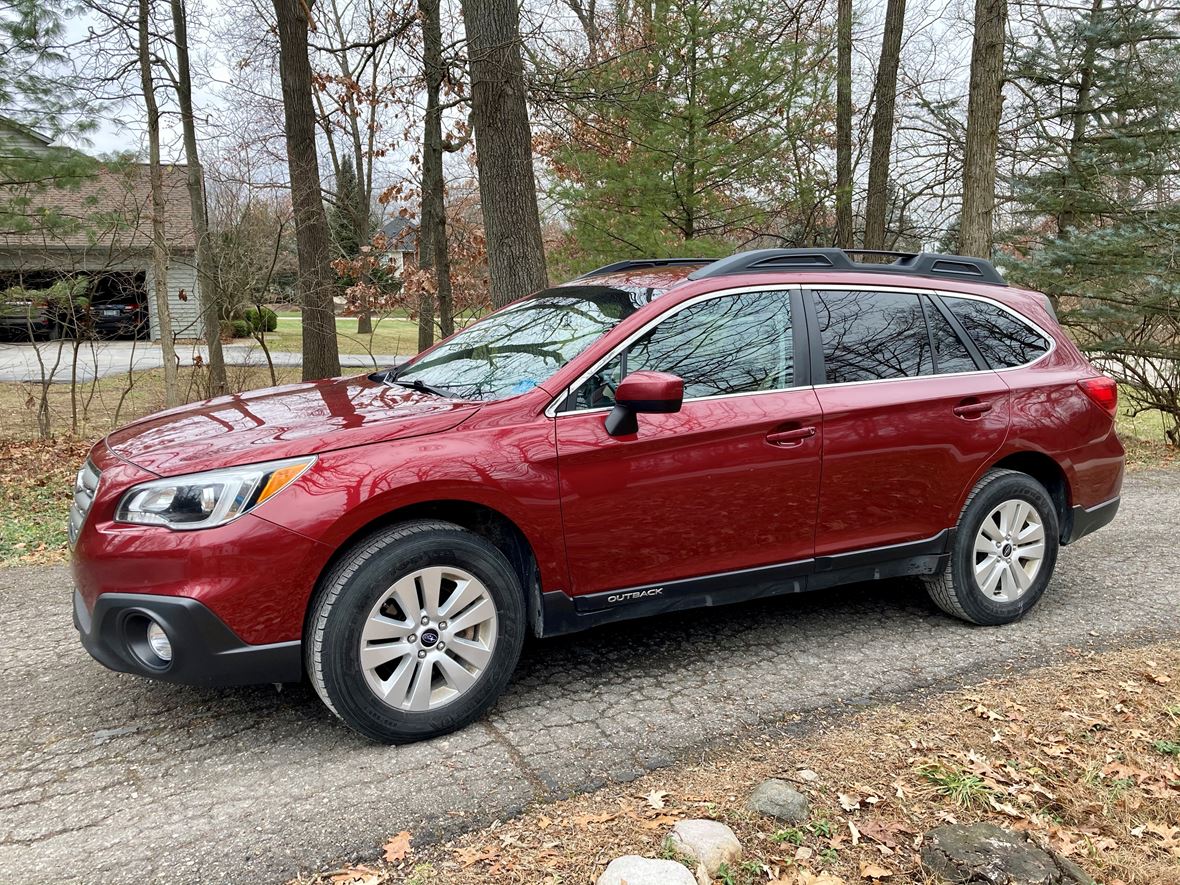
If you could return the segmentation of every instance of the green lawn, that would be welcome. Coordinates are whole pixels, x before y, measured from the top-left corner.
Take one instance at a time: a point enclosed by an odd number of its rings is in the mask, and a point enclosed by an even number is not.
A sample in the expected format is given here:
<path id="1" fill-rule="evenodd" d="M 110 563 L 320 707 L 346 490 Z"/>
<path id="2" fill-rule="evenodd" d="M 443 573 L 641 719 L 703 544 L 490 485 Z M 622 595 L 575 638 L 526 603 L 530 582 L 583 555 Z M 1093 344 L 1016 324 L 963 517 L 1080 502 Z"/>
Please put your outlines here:
<path id="1" fill-rule="evenodd" d="M 373 320 L 373 335 L 360 335 L 356 334 L 357 322 L 356 317 L 336 317 L 339 352 L 343 354 L 410 355 L 417 353 L 418 328 L 416 322 L 399 315 L 387 315 Z M 272 350 L 298 352 L 302 350 L 302 323 L 299 313 L 279 313 L 277 331 L 265 334 L 266 345 Z"/>

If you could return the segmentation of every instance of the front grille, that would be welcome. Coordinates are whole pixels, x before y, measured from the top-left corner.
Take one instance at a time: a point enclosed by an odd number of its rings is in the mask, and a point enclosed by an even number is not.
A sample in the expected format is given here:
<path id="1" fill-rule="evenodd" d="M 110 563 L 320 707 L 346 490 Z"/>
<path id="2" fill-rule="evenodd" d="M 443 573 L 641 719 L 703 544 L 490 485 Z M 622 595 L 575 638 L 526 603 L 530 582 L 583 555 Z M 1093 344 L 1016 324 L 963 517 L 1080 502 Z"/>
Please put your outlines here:
<path id="1" fill-rule="evenodd" d="M 70 545 L 74 545 L 93 502 L 100 478 L 100 474 L 93 464 L 88 460 L 79 471 L 75 480 L 73 500 L 69 510 L 68 533 Z"/>

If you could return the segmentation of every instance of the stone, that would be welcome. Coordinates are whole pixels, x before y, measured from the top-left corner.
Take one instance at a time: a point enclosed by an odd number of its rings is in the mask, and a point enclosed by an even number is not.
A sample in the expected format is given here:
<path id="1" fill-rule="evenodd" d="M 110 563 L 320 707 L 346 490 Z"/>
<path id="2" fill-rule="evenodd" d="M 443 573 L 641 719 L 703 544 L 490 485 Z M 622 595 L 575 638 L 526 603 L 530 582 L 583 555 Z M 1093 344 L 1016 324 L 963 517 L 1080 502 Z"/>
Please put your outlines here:
<path id="1" fill-rule="evenodd" d="M 601 876 L 597 879 L 597 885 L 697 885 L 697 878 L 682 864 L 675 861 L 652 859 L 631 855 L 617 858 L 611 862 Z"/>
<path id="2" fill-rule="evenodd" d="M 937 828 L 926 834 L 921 854 L 922 867 L 929 873 L 955 885 L 966 883 L 973 885 L 1094 885 L 1094 881 L 1075 864 L 1051 851 L 1040 847 L 1025 835 L 1006 830 L 992 824 L 980 822 L 968 825 L 949 825 Z"/>
<path id="3" fill-rule="evenodd" d="M 780 779 L 769 779 L 762 782 L 753 792 L 746 805 L 753 811 L 773 817 L 779 820 L 793 824 L 803 824 L 808 818 L 809 803 L 806 796 L 793 788 L 789 783 Z"/>
<path id="4" fill-rule="evenodd" d="M 734 865 L 741 858 L 742 846 L 731 828 L 717 821 L 704 819 L 686 819 L 676 823 L 669 837 L 670 844 L 679 853 L 697 861 L 703 867 L 709 878 L 715 877 L 722 864 Z"/>
<path id="5" fill-rule="evenodd" d="M 812 783 L 818 781 L 819 775 L 811 769 L 803 768 L 798 771 L 797 774 L 802 780 Z"/>

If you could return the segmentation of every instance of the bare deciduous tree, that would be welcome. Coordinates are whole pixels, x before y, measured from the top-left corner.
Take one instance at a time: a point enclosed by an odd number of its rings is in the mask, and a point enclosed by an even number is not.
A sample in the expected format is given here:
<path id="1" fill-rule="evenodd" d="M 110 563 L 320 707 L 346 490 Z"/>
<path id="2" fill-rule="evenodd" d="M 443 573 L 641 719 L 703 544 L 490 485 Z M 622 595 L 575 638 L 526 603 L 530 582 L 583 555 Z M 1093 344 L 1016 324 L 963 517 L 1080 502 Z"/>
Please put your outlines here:
<path id="1" fill-rule="evenodd" d="M 1004 51 L 1007 16 L 1007 0 L 976 0 L 974 32 L 970 76 L 963 184 L 963 202 L 960 226 L 960 248 L 964 254 L 982 257 L 991 257 L 997 152 L 1002 101 Z"/>
<path id="2" fill-rule="evenodd" d="M 905 14 L 905 0 L 888 0 L 886 11 L 881 53 L 874 92 L 874 107 L 865 221 L 864 244 L 865 249 L 883 249 L 885 245 L 886 218 L 888 209 L 888 191 L 898 74 Z"/>
<path id="3" fill-rule="evenodd" d="M 169 253 L 165 228 L 165 200 L 163 190 L 160 143 L 160 113 L 155 91 L 150 34 L 150 0 L 138 0 L 138 48 L 140 76 L 146 111 L 146 119 L 149 142 L 149 164 L 154 288 L 157 319 L 164 365 L 165 402 L 170 409 L 180 404 L 177 376 L 177 363 L 168 296 Z"/>
<path id="4" fill-rule="evenodd" d="M 836 122 L 836 245 L 842 248 L 853 248 L 852 174 L 852 0 L 838 0 L 837 11 L 837 75 Z"/>
<path id="5" fill-rule="evenodd" d="M 229 392 L 220 338 L 220 315 L 206 207 L 204 175 L 198 149 L 193 107 L 189 55 L 187 13 L 184 0 L 170 0 L 176 49 L 176 86 L 182 124 L 184 148 L 187 167 L 187 181 L 193 227 L 196 240 L 196 265 L 200 308 L 202 315 L 203 331 L 208 351 L 209 391 L 214 397 Z"/>
<path id="6" fill-rule="evenodd" d="M 519 9 L 516 0 L 463 0 L 462 7 L 467 34 L 472 101 L 472 115 L 477 152 L 481 202 L 488 245 L 490 286 L 493 305 L 500 306 L 548 284 L 534 176 L 531 135 L 520 46 Z"/>
<path id="7" fill-rule="evenodd" d="M 316 124 L 308 50 L 309 15 L 313 4 L 302 0 L 273 0 L 280 44 L 279 62 L 287 140 L 287 154 L 298 254 L 300 299 L 302 307 L 303 380 L 311 380 L 339 375 L 340 369 L 333 300 L 335 274 L 331 266 L 329 230 L 323 203 L 316 140 Z"/>

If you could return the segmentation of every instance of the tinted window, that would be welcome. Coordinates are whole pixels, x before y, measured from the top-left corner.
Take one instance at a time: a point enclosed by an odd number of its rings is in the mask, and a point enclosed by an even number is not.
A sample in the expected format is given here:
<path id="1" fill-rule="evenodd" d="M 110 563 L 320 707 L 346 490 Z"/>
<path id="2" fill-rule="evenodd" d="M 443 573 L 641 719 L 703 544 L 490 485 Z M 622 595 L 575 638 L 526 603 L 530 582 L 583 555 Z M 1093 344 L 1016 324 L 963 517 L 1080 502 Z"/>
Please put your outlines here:
<path id="1" fill-rule="evenodd" d="M 944 316 L 929 298 L 923 295 L 935 355 L 936 371 L 941 374 L 976 371 L 977 367 L 966 346 Z"/>
<path id="2" fill-rule="evenodd" d="M 828 383 L 842 383 L 880 379 L 909 377 L 930 374 L 933 368 L 925 321 L 917 294 L 854 291 L 816 291 L 815 295 Z"/>
<path id="3" fill-rule="evenodd" d="M 683 378 L 685 398 L 701 397 L 787 388 L 793 385 L 793 356 L 789 299 L 787 292 L 775 291 L 722 296 L 685 308 L 659 323 L 582 385 L 575 398 L 572 408 L 595 408 L 613 405 L 613 390 L 624 375 L 641 370 L 669 372 Z"/>
<path id="4" fill-rule="evenodd" d="M 981 301 L 943 296 L 943 300 L 970 336 L 991 368 L 997 369 L 1022 365 L 1031 362 L 1048 351 L 1050 344 L 1042 335 L 1007 311 L 995 305 Z"/>

